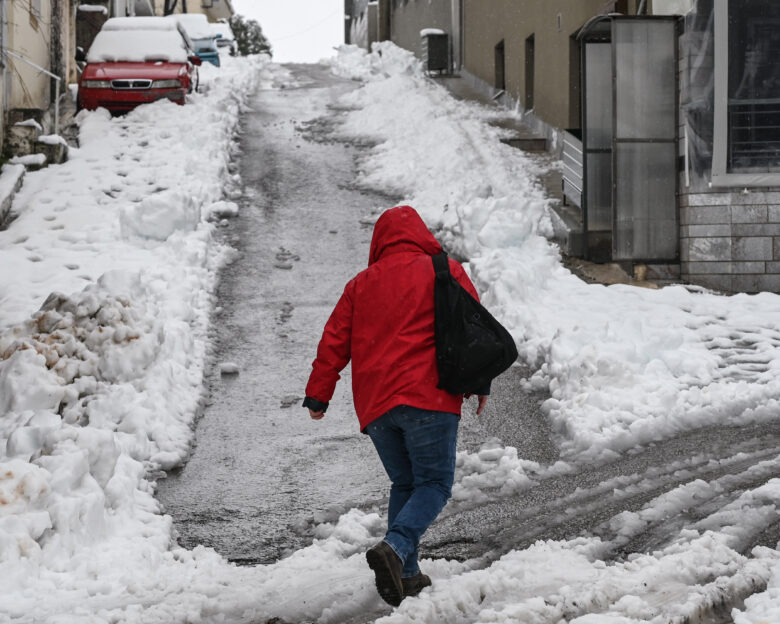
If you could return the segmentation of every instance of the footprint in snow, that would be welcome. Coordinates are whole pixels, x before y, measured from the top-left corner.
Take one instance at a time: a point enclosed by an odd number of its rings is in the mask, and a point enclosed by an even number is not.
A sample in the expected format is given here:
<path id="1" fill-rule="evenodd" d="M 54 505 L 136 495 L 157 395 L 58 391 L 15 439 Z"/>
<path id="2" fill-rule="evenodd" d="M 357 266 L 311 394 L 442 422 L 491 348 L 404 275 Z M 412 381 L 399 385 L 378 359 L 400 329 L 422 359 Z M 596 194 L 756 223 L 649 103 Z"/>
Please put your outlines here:
<path id="1" fill-rule="evenodd" d="M 63 265 L 69 270 L 76 270 L 80 268 L 79 265 L 70 263 Z"/>
<path id="2" fill-rule="evenodd" d="M 232 362 L 224 362 L 219 365 L 220 374 L 224 376 L 225 375 L 236 375 L 239 373 L 239 369 L 238 365 Z"/>
<path id="3" fill-rule="evenodd" d="M 289 408 L 297 404 L 303 400 L 303 397 L 296 395 L 287 395 L 282 397 L 280 403 L 280 408 Z"/>

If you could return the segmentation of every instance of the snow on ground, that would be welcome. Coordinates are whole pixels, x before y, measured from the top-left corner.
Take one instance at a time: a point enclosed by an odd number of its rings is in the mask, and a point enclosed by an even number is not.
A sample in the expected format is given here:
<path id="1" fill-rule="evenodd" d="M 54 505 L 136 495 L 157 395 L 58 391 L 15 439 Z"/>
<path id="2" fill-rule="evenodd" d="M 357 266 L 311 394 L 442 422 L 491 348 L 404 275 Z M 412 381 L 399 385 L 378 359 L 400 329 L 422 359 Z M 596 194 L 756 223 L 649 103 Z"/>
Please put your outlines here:
<path id="1" fill-rule="evenodd" d="M 452 252 L 469 260 L 469 269 L 486 304 L 504 321 L 516 338 L 522 358 L 539 370 L 528 383 L 529 387 L 548 387 L 552 397 L 543 405 L 558 434 L 563 461 L 546 468 L 517 457 L 516 451 L 487 445 L 477 453 L 459 455 L 454 501 L 474 501 L 531 487 L 540 479 L 571 470 L 581 461 L 606 459 L 618 452 L 709 424 L 736 424 L 777 418 L 780 406 L 780 297 L 773 294 L 720 296 L 700 288 L 677 286 L 656 290 L 584 284 L 562 267 L 557 249 L 545 239 L 551 232 L 548 200 L 534 176 L 539 170 L 526 154 L 499 143 L 499 131 L 485 123 L 491 114 L 454 100 L 446 91 L 424 78 L 411 54 L 390 44 L 378 44 L 371 54 L 346 46 L 332 64 L 337 74 L 366 81 L 365 87 L 342 98 L 342 105 L 351 110 L 340 132 L 349 138 L 370 139 L 377 144 L 361 164 L 361 183 L 406 197 L 405 202 L 415 206 Z M 549 621 L 545 615 L 510 610 L 515 616 L 479 614 L 473 621 Z M 648 611 L 633 610 L 627 605 L 612 605 L 624 617 L 650 618 Z M 693 545 L 699 537 L 683 550 L 683 570 L 697 558 Z M 767 601 L 753 597 L 747 606 L 759 613 Z M 766 596 L 777 597 L 780 580 L 773 580 Z M 653 567 L 657 571 L 670 559 L 662 552 Z M 769 500 L 778 501 L 777 486 L 768 489 Z M 735 563 L 741 557 L 733 550 L 728 557 Z M 444 603 L 464 594 L 455 590 Z"/>
<path id="2" fill-rule="evenodd" d="M 362 553 L 383 534 L 383 518 L 355 510 L 317 526 L 314 544 L 271 566 L 236 567 L 202 546 L 190 551 L 175 546 L 170 518 L 161 514 L 152 492 L 155 475 L 186 457 L 206 354 L 205 337 L 216 273 L 230 255 L 212 240 L 214 221 L 235 214 L 228 164 L 243 96 L 259 81 L 269 88 L 286 80 L 284 71 L 262 59 L 226 59 L 223 68 L 202 67 L 205 92 L 183 108 L 161 101 L 114 120 L 103 112 L 81 113 L 81 146 L 67 163 L 28 175 L 13 208 L 20 215 L 0 237 L 0 291 L 0 579 L 0 621 L 61 623 L 152 622 L 165 623 L 299 621 L 338 622 L 370 613 L 386 614 Z M 533 486 L 538 480 L 576 469 L 576 464 L 699 425 L 771 418 L 778 408 L 778 298 L 773 295 L 723 297 L 683 286 L 654 291 L 584 285 L 561 267 L 556 249 L 549 244 L 548 201 L 534 178 L 537 166 L 520 152 L 502 145 L 486 111 L 456 101 L 424 78 L 412 56 L 386 44 L 371 55 L 346 47 L 332 66 L 337 73 L 367 81 L 340 103 L 350 110 L 341 133 L 377 142 L 361 165 L 361 183 L 407 196 L 453 251 L 470 259 L 470 269 L 487 302 L 510 326 L 527 361 L 542 368 L 528 384 L 549 386 L 553 395 L 546 407 L 560 435 L 565 461 L 543 467 L 493 443 L 459 457 L 455 504 L 471 504 Z M 382 620 L 386 622 L 638 622 L 697 616 L 700 610 L 768 582 L 767 592 L 750 597 L 738 623 L 777 619 L 780 590 L 779 552 L 761 547 L 740 555 L 752 531 L 777 521 L 780 483 L 761 478 L 774 472 L 776 460 L 767 459 L 751 469 L 755 484 L 730 505 L 719 508 L 659 551 L 610 563 L 610 555 L 665 514 L 718 498 L 719 485 L 692 481 L 611 520 L 612 542 L 594 538 L 541 542 L 493 561 L 423 561 L 435 585 Z M 633 480 L 603 486 L 630 491 Z"/>
<path id="3" fill-rule="evenodd" d="M 780 409 L 780 297 L 774 294 L 719 296 L 698 288 L 672 287 L 655 291 L 620 285 L 608 287 L 583 283 L 561 266 L 558 251 L 544 237 L 550 235 L 549 202 L 534 175 L 539 169 L 524 152 L 499 143 L 499 131 L 485 124 L 486 114 L 456 101 L 443 89 L 424 79 L 408 52 L 382 44 L 368 57 L 358 49 L 346 49 L 334 63 L 338 73 L 369 80 L 364 88 L 344 97 L 341 104 L 354 108 L 341 131 L 348 137 L 370 138 L 379 143 L 362 164 L 362 183 L 407 197 L 406 202 L 416 207 L 453 253 L 469 259 L 470 271 L 487 305 L 501 317 L 518 341 L 522 358 L 540 369 L 530 383 L 549 387 L 552 397 L 544 406 L 560 435 L 565 459 L 602 456 L 710 423 L 741 422 L 775 417 Z"/>

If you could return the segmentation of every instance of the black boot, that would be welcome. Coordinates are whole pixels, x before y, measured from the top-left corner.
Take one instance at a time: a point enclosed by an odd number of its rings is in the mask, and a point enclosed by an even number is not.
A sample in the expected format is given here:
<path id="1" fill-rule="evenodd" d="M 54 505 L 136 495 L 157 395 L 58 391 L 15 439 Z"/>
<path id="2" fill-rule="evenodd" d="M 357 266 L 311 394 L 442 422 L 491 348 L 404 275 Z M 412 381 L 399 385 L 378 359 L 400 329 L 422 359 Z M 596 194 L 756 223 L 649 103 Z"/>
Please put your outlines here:
<path id="1" fill-rule="evenodd" d="M 375 574 L 375 581 L 378 592 L 384 601 L 393 606 L 399 606 L 404 597 L 403 583 L 401 578 L 402 562 L 393 549 L 383 541 L 367 551 L 366 558 L 369 566 Z"/>
<path id="2" fill-rule="evenodd" d="M 417 596 L 424 588 L 432 585 L 431 579 L 426 575 L 419 571 L 418 574 L 412 577 L 402 578 L 403 593 L 405 597 L 410 597 Z"/>

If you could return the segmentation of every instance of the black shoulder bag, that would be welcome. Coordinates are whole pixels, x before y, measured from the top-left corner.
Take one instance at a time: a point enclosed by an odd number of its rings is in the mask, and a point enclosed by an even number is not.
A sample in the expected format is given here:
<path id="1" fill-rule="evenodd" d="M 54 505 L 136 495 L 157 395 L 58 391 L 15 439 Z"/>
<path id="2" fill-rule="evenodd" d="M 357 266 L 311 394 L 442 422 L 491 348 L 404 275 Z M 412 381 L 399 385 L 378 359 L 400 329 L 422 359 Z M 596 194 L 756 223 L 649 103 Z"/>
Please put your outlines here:
<path id="1" fill-rule="evenodd" d="M 434 288 L 435 320 L 435 341 L 439 382 L 437 387 L 453 394 L 475 393 L 489 384 L 491 380 L 506 370 L 517 359 L 518 354 L 514 340 L 510 334 L 450 273 L 447 254 L 443 252 L 432 257 L 436 276 Z"/>

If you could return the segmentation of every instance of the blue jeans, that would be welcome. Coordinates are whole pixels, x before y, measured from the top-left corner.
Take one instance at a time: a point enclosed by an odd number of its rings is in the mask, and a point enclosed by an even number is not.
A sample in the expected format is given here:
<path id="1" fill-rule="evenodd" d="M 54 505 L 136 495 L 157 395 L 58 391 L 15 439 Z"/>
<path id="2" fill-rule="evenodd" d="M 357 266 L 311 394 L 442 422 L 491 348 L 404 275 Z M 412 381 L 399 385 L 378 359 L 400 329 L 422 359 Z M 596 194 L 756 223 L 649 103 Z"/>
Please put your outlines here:
<path id="1" fill-rule="evenodd" d="M 403 405 L 395 407 L 368 425 L 366 429 L 392 482 L 388 510 L 388 530 L 384 541 L 390 545 L 403 562 L 402 576 L 406 578 L 418 574 L 418 548 L 420 538 L 441 511 L 450 497 L 454 476 L 456 453 L 456 443 L 459 418 L 458 414 L 426 410 Z"/>

